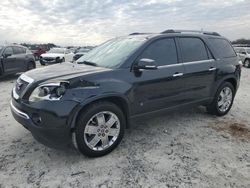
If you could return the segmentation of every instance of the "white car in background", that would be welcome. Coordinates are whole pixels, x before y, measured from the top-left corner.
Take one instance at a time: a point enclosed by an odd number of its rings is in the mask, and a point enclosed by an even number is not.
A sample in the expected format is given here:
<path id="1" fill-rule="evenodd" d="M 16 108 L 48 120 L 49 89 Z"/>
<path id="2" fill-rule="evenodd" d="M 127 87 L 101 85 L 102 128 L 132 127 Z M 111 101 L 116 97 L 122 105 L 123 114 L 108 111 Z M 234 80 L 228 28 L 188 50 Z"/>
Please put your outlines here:
<path id="1" fill-rule="evenodd" d="M 235 47 L 235 50 L 238 55 L 240 59 L 243 63 L 243 67 L 244 66 L 248 68 L 250 68 L 250 47 Z"/>
<path id="2" fill-rule="evenodd" d="M 70 49 L 64 48 L 51 48 L 48 52 L 41 55 L 40 58 L 40 63 L 41 65 L 52 64 L 66 62 L 72 62 L 73 60 L 74 53 L 69 50 Z"/>

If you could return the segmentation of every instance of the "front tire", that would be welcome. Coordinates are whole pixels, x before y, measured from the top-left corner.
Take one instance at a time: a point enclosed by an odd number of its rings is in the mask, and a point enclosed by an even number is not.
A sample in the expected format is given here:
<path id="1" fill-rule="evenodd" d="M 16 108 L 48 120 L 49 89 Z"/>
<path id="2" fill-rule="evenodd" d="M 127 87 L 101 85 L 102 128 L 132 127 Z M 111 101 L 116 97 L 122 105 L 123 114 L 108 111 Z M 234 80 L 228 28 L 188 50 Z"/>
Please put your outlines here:
<path id="1" fill-rule="evenodd" d="M 124 115 L 120 108 L 116 105 L 112 103 L 108 102 L 99 102 L 89 106 L 82 111 L 76 123 L 76 127 L 73 139 L 73 141 L 76 145 L 78 150 L 83 154 L 90 157 L 99 157 L 105 155 L 109 153 L 114 149 L 115 149 L 122 139 L 124 134 L 125 128 L 125 123 L 126 123 Z"/>
<path id="2" fill-rule="evenodd" d="M 208 113 L 219 116 L 223 116 L 227 114 L 230 110 L 232 106 L 234 99 L 235 93 L 235 89 L 232 84 L 228 82 L 224 82 L 219 88 L 217 91 L 213 101 L 207 108 Z"/>

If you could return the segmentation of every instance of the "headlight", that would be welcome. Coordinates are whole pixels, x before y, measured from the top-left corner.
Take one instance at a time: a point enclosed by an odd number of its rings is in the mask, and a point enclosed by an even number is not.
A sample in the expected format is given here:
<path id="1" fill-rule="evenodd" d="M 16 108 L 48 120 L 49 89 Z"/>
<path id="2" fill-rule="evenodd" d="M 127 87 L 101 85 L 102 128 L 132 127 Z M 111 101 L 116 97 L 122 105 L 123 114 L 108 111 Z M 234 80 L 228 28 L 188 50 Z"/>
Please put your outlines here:
<path id="1" fill-rule="evenodd" d="M 35 102 L 43 100 L 49 100 L 51 101 L 60 100 L 63 95 L 65 94 L 67 86 L 68 86 L 68 82 L 60 82 L 56 83 L 48 83 L 40 85 L 35 89 L 34 90 L 30 96 L 29 99 L 30 102 Z"/>

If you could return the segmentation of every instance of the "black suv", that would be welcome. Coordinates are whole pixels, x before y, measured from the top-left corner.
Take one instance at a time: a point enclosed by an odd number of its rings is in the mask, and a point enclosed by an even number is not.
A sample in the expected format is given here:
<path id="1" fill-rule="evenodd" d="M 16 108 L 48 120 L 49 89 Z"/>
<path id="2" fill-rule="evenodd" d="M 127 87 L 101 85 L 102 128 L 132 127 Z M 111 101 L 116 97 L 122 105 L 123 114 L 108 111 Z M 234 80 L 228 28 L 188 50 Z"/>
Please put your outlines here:
<path id="1" fill-rule="evenodd" d="M 113 39 L 97 47 L 82 57 L 74 63 L 65 63 L 27 72 L 19 77 L 13 90 L 12 95 L 11 107 L 14 118 L 31 132 L 36 139 L 46 145 L 54 147 L 62 147 L 73 143 L 76 148 L 85 155 L 94 157 L 104 155 L 112 151 L 119 143 L 123 137 L 125 128 L 128 128 L 132 119 L 181 107 L 192 105 L 205 105 L 209 113 L 220 116 L 227 114 L 231 107 L 239 84 L 241 69 L 237 56 L 229 41 L 217 33 L 209 32 L 181 31 L 168 30 L 158 34 L 146 34 L 134 33 L 128 36 Z"/>
<path id="2" fill-rule="evenodd" d="M 35 60 L 33 55 L 26 47 L 19 45 L 11 45 L 7 46 L 0 46 L 0 75 L 15 74 L 13 73 L 21 72 L 29 70 L 36 68 Z"/>

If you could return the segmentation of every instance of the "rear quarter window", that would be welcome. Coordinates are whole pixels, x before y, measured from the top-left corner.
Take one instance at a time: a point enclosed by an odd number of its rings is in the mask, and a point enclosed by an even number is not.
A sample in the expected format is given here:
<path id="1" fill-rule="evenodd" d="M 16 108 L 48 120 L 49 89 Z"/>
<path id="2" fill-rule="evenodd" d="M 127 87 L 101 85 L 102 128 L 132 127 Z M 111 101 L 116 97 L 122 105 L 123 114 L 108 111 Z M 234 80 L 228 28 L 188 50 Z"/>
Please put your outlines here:
<path id="1" fill-rule="evenodd" d="M 209 41 L 211 44 L 213 48 L 217 53 L 219 58 L 226 58 L 235 57 L 236 55 L 235 51 L 234 50 L 229 41 L 225 40 L 226 39 L 222 39 L 210 38 Z"/>

